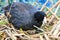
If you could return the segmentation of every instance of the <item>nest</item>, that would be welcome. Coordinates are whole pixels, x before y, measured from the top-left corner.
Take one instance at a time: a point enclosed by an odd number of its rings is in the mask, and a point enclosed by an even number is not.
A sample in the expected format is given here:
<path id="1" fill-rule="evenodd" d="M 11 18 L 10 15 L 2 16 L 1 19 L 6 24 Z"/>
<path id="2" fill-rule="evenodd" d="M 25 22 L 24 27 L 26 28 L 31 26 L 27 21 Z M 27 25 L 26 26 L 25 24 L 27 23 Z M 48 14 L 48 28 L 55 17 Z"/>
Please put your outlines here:
<path id="1" fill-rule="evenodd" d="M 3 22 L 5 21 L 6 23 L 3 24 L 3 25 L 0 25 L 0 40 L 60 40 L 60 18 L 56 15 L 57 11 L 60 5 L 59 5 L 60 4 L 60 1 L 58 1 L 57 3 L 50 8 L 50 9 L 47 7 L 48 10 L 46 13 L 48 15 L 49 12 L 51 12 L 53 14 L 50 17 L 47 17 L 47 23 L 40 28 L 38 28 L 37 26 L 33 26 L 36 27 L 38 30 L 42 30 L 43 32 L 41 32 L 37 34 L 33 34 L 33 35 L 28 34 L 27 31 L 23 31 L 23 30 L 16 30 L 12 25 L 8 23 L 7 17 L 6 19 L 4 15 L 1 15 L 0 18 L 1 20 L 3 20 Z M 54 8 L 57 7 L 56 11 L 55 11 L 55 15 L 54 12 L 51 11 Z M 41 9 L 42 12 L 46 6 L 45 5 L 47 4 L 44 4 L 43 7 Z M 58 6 L 58 7 L 57 6 Z M 7 21 L 7 22 L 6 22 Z"/>

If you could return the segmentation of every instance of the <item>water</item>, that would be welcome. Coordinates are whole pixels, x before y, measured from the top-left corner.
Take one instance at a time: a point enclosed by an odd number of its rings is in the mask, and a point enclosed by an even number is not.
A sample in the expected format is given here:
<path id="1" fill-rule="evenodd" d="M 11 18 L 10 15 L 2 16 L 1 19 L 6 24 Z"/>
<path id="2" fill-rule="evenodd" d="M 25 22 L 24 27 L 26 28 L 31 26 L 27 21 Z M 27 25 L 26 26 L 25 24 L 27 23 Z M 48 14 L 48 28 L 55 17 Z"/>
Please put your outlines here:
<path id="1" fill-rule="evenodd" d="M 28 3 L 32 5 L 39 10 L 41 9 L 44 4 L 47 0 L 8 0 L 10 1 L 6 0 L 0 0 L 0 13 L 2 13 L 1 10 L 1 8 L 6 6 L 11 3 L 16 2 L 21 2 Z M 49 0 L 47 4 L 45 5 L 50 8 L 59 0 Z M 59 10 L 57 14 L 58 15 L 60 15 L 60 11 Z M 52 11 L 54 12 L 56 10 L 55 7 Z M 46 13 L 47 9 L 46 7 L 44 11 L 45 11 Z M 60 8 L 58 9 L 60 10 Z"/>

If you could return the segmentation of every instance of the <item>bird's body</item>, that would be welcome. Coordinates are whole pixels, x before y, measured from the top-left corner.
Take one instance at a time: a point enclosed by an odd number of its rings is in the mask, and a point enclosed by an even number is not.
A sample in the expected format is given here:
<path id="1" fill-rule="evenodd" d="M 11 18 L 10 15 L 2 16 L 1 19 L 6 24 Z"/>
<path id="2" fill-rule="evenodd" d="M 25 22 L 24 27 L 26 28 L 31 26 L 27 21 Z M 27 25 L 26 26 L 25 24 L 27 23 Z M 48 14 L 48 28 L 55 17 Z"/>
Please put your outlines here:
<path id="1" fill-rule="evenodd" d="M 38 12 L 37 9 L 36 9 L 31 5 L 24 3 L 17 3 L 17 2 L 10 5 L 9 5 L 3 9 L 8 11 L 5 11 L 5 14 L 7 17 L 9 22 L 13 24 L 13 25 L 16 29 L 20 29 L 21 28 L 25 30 L 29 30 L 34 29 L 33 25 L 35 25 L 39 27 L 42 25 L 43 20 L 45 16 L 45 13 L 43 12 Z M 8 17 L 10 16 L 7 16 L 7 12 L 9 12 L 10 11 L 11 18 Z M 10 9 L 11 7 L 11 11 Z"/>

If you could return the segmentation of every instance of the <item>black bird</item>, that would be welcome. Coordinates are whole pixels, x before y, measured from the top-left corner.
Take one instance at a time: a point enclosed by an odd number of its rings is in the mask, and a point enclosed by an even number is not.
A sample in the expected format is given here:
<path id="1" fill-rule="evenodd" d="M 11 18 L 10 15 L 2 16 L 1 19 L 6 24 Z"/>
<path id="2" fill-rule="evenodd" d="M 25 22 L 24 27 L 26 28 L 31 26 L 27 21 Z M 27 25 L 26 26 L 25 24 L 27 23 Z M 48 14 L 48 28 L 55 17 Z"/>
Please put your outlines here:
<path id="1" fill-rule="evenodd" d="M 8 19 L 9 22 L 12 23 L 15 28 L 18 29 L 22 28 L 24 30 L 30 30 L 34 29 L 33 25 L 37 25 L 35 26 L 40 27 L 42 25 L 43 21 L 43 20 L 46 15 L 43 11 L 39 11 L 31 5 L 26 3 L 18 2 L 14 2 L 16 3 L 13 3 L 5 7 L 4 6 L 4 11 L 6 16 Z M 10 12 L 11 18 L 9 15 L 7 16 L 7 12 Z"/>

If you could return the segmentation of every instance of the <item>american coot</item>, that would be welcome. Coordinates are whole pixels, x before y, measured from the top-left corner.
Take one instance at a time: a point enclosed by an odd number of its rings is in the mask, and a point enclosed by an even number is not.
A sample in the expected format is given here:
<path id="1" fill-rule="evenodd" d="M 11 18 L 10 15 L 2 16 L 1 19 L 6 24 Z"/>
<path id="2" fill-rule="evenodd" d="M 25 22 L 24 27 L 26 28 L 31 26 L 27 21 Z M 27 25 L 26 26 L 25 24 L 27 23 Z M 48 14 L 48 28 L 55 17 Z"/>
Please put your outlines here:
<path id="1" fill-rule="evenodd" d="M 26 3 L 16 2 L 14 3 L 9 5 L 5 7 L 4 8 L 4 12 L 6 16 L 8 19 L 9 22 L 12 23 L 15 28 L 18 29 L 22 28 L 24 30 L 30 30 L 34 29 L 33 25 L 37 25 L 35 26 L 40 27 L 42 25 L 43 21 L 43 20 L 46 15 L 43 11 L 39 11 L 31 5 Z M 11 18 L 9 15 L 7 16 L 7 12 L 10 12 Z"/>

